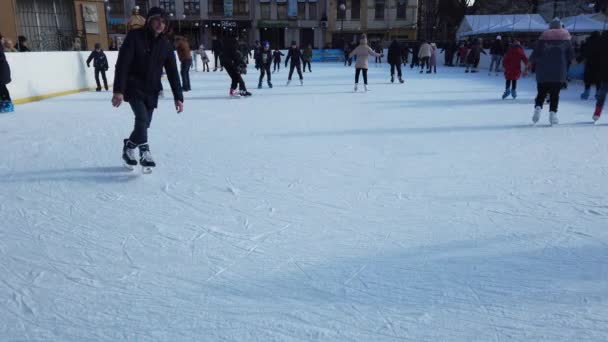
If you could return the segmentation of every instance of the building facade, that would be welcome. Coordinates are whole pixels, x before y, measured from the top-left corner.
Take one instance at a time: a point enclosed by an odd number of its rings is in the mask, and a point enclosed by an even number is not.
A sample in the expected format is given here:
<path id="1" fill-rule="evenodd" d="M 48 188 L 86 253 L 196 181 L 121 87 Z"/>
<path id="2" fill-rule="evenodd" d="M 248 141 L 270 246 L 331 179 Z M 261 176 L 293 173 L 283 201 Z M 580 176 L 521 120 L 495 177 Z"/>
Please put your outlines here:
<path id="1" fill-rule="evenodd" d="M 96 43 L 101 43 L 103 48 L 108 48 L 107 31 L 104 0 L 2 0 L 0 4 L 0 33 L 17 43 L 19 36 L 26 37 L 28 46 L 33 51 L 79 50 L 91 50 Z"/>

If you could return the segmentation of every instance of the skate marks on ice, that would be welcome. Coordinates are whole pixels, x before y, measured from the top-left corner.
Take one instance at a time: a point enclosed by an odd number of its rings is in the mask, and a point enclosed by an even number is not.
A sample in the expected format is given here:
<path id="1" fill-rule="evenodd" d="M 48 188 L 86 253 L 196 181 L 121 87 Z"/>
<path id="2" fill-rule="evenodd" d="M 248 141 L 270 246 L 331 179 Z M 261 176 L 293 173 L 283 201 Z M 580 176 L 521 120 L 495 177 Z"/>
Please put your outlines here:
<path id="1" fill-rule="evenodd" d="M 14 172 L 0 176 L 0 183 L 22 183 L 45 182 L 66 182 L 103 183 L 113 183 L 128 182 L 136 179 L 138 176 L 121 166 L 110 166 L 108 167 L 90 167 L 76 168 L 54 169 L 24 172 Z"/>

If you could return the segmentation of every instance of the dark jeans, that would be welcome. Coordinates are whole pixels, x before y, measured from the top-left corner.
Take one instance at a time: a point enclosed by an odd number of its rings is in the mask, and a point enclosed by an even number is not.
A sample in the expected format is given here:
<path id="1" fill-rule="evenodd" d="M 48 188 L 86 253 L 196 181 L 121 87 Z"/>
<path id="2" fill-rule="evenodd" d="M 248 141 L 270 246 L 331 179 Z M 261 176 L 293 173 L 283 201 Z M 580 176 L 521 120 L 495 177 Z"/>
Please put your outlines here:
<path id="1" fill-rule="evenodd" d="M 218 52 L 214 52 L 214 70 L 218 69 L 218 67 L 222 67 L 223 69 L 223 66 L 220 58 L 220 54 Z"/>
<path id="2" fill-rule="evenodd" d="M 514 92 L 517 88 L 517 80 L 506 80 L 506 90 L 509 90 L 511 88 Z"/>
<path id="3" fill-rule="evenodd" d="M 231 79 L 231 89 L 237 89 L 237 85 L 238 86 L 240 90 L 246 91 L 246 87 L 244 82 L 239 72 L 238 72 L 236 67 L 231 65 L 228 65 L 224 67 L 226 71 L 227 72 Z"/>
<path id="4" fill-rule="evenodd" d="M 189 73 L 189 71 L 192 65 L 192 59 L 188 59 L 181 62 L 181 70 L 180 70 L 182 81 L 182 87 L 184 91 L 190 91 L 191 89 Z"/>
<path id="5" fill-rule="evenodd" d="M 309 72 L 311 72 L 311 62 L 309 61 L 305 61 L 303 64 L 303 70 L 305 73 L 306 67 L 308 65 Z"/>
<path id="6" fill-rule="evenodd" d="M 358 84 L 359 82 L 359 78 L 361 71 L 363 74 L 363 76 L 364 84 L 367 85 L 367 73 L 368 69 L 356 68 L 355 79 L 355 83 Z"/>
<path id="7" fill-rule="evenodd" d="M 97 68 L 95 68 L 95 80 L 97 85 L 97 89 L 100 90 L 101 88 L 99 77 L 100 72 L 104 83 L 104 87 L 107 91 L 108 87 L 107 80 L 106 76 L 105 69 Z"/>
<path id="8" fill-rule="evenodd" d="M 590 91 L 592 85 L 595 85 L 596 87 L 596 92 L 599 92 L 600 90 L 601 84 L 597 83 L 589 82 L 585 81 L 585 91 Z"/>
<path id="9" fill-rule="evenodd" d="M 395 73 L 395 68 L 397 69 L 397 73 L 399 78 L 403 77 L 402 76 L 401 64 L 399 63 L 391 63 L 391 75 L 392 77 Z"/>
<path id="10" fill-rule="evenodd" d="M 129 138 L 130 141 L 137 145 L 147 143 L 148 139 L 147 131 L 150 126 L 152 120 L 154 108 L 148 107 L 143 100 L 130 100 L 129 103 L 133 111 L 135 118 L 134 128 Z"/>
<path id="11" fill-rule="evenodd" d="M 271 77 L 270 64 L 266 64 L 268 65 L 262 65 L 260 68 L 260 72 L 259 83 L 261 84 L 265 75 L 267 75 L 267 80 L 270 84 L 271 81 Z"/>
<path id="12" fill-rule="evenodd" d="M 6 86 L 7 85 L 4 85 L 0 84 L 0 101 L 11 101 L 11 99 L 10 94 Z"/>
<path id="13" fill-rule="evenodd" d="M 420 59 L 415 55 L 414 54 L 412 58 L 412 62 L 410 66 L 410 67 L 412 70 L 414 66 L 418 67 L 420 65 L 419 62 L 420 64 Z"/>
<path id="14" fill-rule="evenodd" d="M 603 109 L 606 99 L 608 91 L 608 82 L 603 82 L 598 92 L 598 98 L 596 106 Z"/>
<path id="15" fill-rule="evenodd" d="M 559 97 L 561 89 L 563 84 L 559 82 L 547 82 L 545 83 L 538 83 L 537 86 L 538 93 L 535 102 L 535 107 L 543 107 L 543 104 L 546 98 L 548 94 L 550 98 L 550 112 L 557 112 L 559 103 Z"/>
<path id="16" fill-rule="evenodd" d="M 280 66 L 281 62 L 280 60 L 275 60 L 273 63 L 273 71 L 275 71 L 280 70 Z"/>
<path id="17" fill-rule="evenodd" d="M 302 72 L 300 63 L 295 63 L 290 65 L 290 70 L 288 78 L 289 81 L 290 79 L 291 81 L 294 70 L 294 69 L 298 69 L 297 70 L 299 77 L 300 80 L 303 80 Z"/>
<path id="18" fill-rule="evenodd" d="M 421 70 L 422 72 L 425 68 L 425 66 L 427 67 L 430 72 L 430 57 L 422 57 L 420 63 Z"/>

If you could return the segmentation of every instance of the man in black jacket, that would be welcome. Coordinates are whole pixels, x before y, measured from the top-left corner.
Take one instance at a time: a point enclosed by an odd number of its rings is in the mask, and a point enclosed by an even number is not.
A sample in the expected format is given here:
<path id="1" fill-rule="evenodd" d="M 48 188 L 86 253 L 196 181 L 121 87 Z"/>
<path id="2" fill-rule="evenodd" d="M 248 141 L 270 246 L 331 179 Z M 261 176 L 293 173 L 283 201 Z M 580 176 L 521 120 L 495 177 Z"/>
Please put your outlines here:
<path id="1" fill-rule="evenodd" d="M 491 62 L 489 70 L 489 74 L 491 74 L 495 64 L 495 71 L 498 76 L 499 71 L 502 64 L 502 59 L 505 53 L 504 45 L 502 41 L 502 36 L 498 35 L 490 48 Z"/>
<path id="2" fill-rule="evenodd" d="M 243 56 L 239 50 L 239 46 L 236 37 L 226 35 L 223 44 L 223 49 L 221 55 L 221 62 L 231 79 L 230 96 L 236 97 L 241 96 L 251 96 L 252 94 L 247 91 L 244 81 L 240 73 L 240 71 L 244 64 Z M 236 94 L 237 86 L 240 88 L 240 92 Z"/>
<path id="3" fill-rule="evenodd" d="M 95 50 L 91 52 L 91 53 L 86 62 L 88 68 L 92 60 L 95 72 L 95 78 L 97 86 L 96 91 L 101 91 L 101 86 L 99 78 L 99 74 L 101 73 L 104 84 L 104 87 L 107 92 L 108 88 L 106 75 L 106 72 L 109 68 L 107 58 L 101 47 L 100 43 L 95 43 Z"/>
<path id="4" fill-rule="evenodd" d="M 601 82 L 601 86 L 598 95 L 595 112 L 593 116 L 593 121 L 595 122 L 600 119 L 606 99 L 608 91 L 608 61 L 608 40 L 608 31 L 604 31 L 600 39 L 600 45 L 598 60 L 601 61 L 599 67 L 599 81 Z"/>
<path id="5" fill-rule="evenodd" d="M 124 100 L 129 103 L 135 115 L 135 123 L 133 131 L 128 139 L 124 139 L 123 158 L 127 165 L 131 167 L 138 165 L 134 149 L 139 148 L 140 156 L 140 163 L 145 171 L 156 165 L 149 151 L 147 131 L 151 123 L 153 111 L 157 107 L 160 88 L 162 71 L 164 66 L 173 93 L 176 109 L 179 114 L 183 111 L 183 96 L 175 57 L 172 46 L 164 36 L 167 22 L 164 10 L 154 6 L 149 11 L 145 27 L 129 31 L 120 49 L 116 65 L 112 103 L 114 107 L 119 107 Z"/>
<path id="6" fill-rule="evenodd" d="M 393 40 L 391 44 L 388 49 L 388 53 L 387 60 L 391 67 L 391 83 L 394 83 L 395 67 L 397 70 L 398 78 L 400 83 L 405 83 L 402 77 L 401 62 L 402 64 L 401 48 L 397 40 Z"/>
<path id="7" fill-rule="evenodd" d="M 291 58 L 290 68 L 290 72 L 289 72 L 287 85 L 289 85 L 291 81 L 293 73 L 296 68 L 298 73 L 301 85 L 303 85 L 303 77 L 301 67 L 301 63 L 303 60 L 303 56 L 295 41 L 292 41 L 291 46 L 288 52 L 285 62 L 285 67 L 286 67 Z"/>
<path id="8" fill-rule="evenodd" d="M 216 72 L 218 68 L 218 64 L 221 68 L 220 71 L 223 71 L 223 65 L 221 61 L 221 56 L 223 49 L 222 42 L 218 40 L 216 36 L 213 36 L 212 41 L 212 45 L 211 49 L 214 55 L 214 72 Z"/>
<path id="9" fill-rule="evenodd" d="M 11 99 L 9 91 L 6 85 L 11 82 L 11 71 L 4 52 L 4 39 L 0 33 L 0 113 L 6 113 L 14 111 L 14 106 Z"/>

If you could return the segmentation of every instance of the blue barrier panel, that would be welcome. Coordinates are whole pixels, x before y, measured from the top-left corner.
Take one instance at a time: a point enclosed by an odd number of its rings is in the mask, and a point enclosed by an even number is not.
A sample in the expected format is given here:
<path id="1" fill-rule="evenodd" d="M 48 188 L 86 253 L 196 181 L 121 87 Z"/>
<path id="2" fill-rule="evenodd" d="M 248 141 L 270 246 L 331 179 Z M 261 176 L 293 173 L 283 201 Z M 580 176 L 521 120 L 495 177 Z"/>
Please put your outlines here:
<path id="1" fill-rule="evenodd" d="M 344 60 L 344 54 L 342 50 L 338 49 L 313 49 L 313 57 L 312 62 L 336 62 Z"/>
<path id="2" fill-rule="evenodd" d="M 570 79 L 581 80 L 584 78 L 584 73 L 585 65 L 583 64 L 575 64 L 577 65 L 572 65 L 569 70 L 569 75 Z"/>

